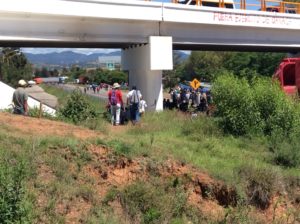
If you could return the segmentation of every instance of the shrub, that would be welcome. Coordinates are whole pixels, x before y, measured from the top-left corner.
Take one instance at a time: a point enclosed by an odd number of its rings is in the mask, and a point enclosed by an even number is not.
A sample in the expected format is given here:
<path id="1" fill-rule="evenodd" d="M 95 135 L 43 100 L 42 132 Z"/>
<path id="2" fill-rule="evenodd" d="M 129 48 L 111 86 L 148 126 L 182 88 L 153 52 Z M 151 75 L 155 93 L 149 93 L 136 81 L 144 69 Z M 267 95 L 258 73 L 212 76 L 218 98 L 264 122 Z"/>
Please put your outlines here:
<path id="1" fill-rule="evenodd" d="M 283 136 L 281 132 L 273 132 L 271 136 L 269 138 L 269 145 L 272 152 L 274 152 L 274 157 L 273 159 L 276 164 L 285 166 L 286 167 L 300 167 L 300 142 L 298 136 L 299 136 L 298 132 L 294 132 L 289 136 Z"/>
<path id="2" fill-rule="evenodd" d="M 256 132 L 261 130 L 262 126 L 262 122 L 259 110 L 254 100 L 254 96 L 248 83 L 246 79 L 239 79 L 235 77 L 231 74 L 226 74 L 218 77 L 213 84 L 213 90 L 212 88 L 215 103 L 217 108 L 215 115 L 220 117 L 220 124 L 224 131 L 236 135 L 244 135 L 250 132 Z"/>
<path id="3" fill-rule="evenodd" d="M 70 120 L 76 124 L 83 121 L 96 117 L 96 111 L 94 107 L 90 104 L 86 98 L 81 92 L 78 88 L 72 92 L 72 93 L 68 98 L 65 106 L 59 110 L 60 115 L 64 118 Z"/>
<path id="4" fill-rule="evenodd" d="M 251 86 L 246 79 L 239 79 L 230 74 L 226 74 L 217 78 L 213 85 L 213 90 L 214 100 L 217 110 L 215 115 L 220 117 L 220 123 L 224 131 L 236 135 L 242 135 L 254 133 L 258 134 L 262 132 L 269 136 L 274 132 L 280 132 L 282 135 L 287 136 L 291 134 L 293 130 L 299 123 L 299 111 L 293 101 L 284 95 L 277 83 L 273 82 L 268 78 L 257 78 L 251 81 Z"/>
<path id="5" fill-rule="evenodd" d="M 24 164 L 21 162 L 13 160 L 9 161 L 0 161 L 0 223 L 23 223 L 28 221 L 28 212 L 25 207 L 25 191 L 23 182 L 25 178 Z"/>
<path id="6" fill-rule="evenodd" d="M 265 79 L 259 78 L 254 82 L 252 91 L 254 95 L 254 101 L 258 108 L 260 113 L 261 119 L 264 123 L 264 134 L 271 135 L 273 131 L 277 131 L 279 130 L 285 135 L 290 133 L 293 127 L 296 118 L 295 115 L 295 106 L 293 102 L 288 98 L 280 88 L 277 82 L 273 82 L 269 79 Z"/>

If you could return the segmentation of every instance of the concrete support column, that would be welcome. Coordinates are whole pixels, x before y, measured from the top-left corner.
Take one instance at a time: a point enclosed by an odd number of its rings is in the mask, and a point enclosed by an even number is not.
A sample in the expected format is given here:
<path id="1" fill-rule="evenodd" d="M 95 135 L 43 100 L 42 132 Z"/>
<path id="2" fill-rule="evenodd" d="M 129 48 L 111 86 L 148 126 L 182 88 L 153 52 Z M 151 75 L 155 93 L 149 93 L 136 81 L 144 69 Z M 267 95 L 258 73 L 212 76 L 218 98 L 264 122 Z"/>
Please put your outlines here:
<path id="1" fill-rule="evenodd" d="M 173 69 L 172 42 L 172 37 L 151 36 L 149 39 L 148 44 L 132 46 L 131 48 L 126 49 L 122 50 L 122 69 L 129 72 L 129 85 L 131 88 L 134 84 L 141 92 L 148 105 L 147 110 L 158 111 L 163 110 L 163 98 L 162 75 L 162 70 L 169 70 Z"/>

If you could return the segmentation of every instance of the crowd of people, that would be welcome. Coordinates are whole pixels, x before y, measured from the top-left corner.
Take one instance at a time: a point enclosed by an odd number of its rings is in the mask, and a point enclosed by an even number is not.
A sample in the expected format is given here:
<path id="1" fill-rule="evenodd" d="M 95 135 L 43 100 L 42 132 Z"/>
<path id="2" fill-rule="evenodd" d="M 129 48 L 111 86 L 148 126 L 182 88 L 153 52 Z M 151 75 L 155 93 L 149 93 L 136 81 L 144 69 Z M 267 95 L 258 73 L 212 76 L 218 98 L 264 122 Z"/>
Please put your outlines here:
<path id="1" fill-rule="evenodd" d="M 170 98 L 168 99 L 165 98 L 163 103 L 164 109 L 178 109 L 181 111 L 185 112 L 190 111 L 194 112 L 197 111 L 209 113 L 209 108 L 212 103 L 212 96 L 210 90 L 205 90 L 201 88 L 199 88 L 196 90 L 189 90 L 191 89 L 177 87 L 173 89 L 173 88 L 169 90 Z"/>
<path id="2" fill-rule="evenodd" d="M 118 83 L 114 83 L 108 91 L 108 104 L 107 106 L 110 112 L 111 121 L 112 125 L 118 125 L 126 123 L 127 121 L 131 121 L 133 125 L 137 124 L 140 120 L 140 118 L 145 112 L 145 108 L 147 107 L 147 103 L 143 98 L 140 90 L 138 90 L 136 86 L 132 86 L 131 90 L 127 93 L 126 98 L 126 103 L 123 99 L 123 94 L 120 88 L 122 86 Z M 212 103 L 212 98 L 211 94 L 209 90 L 204 91 L 201 87 L 196 90 L 191 90 L 187 88 L 176 87 L 169 90 L 169 98 L 163 100 L 163 108 L 172 110 L 173 109 L 177 109 L 184 112 L 197 112 L 197 111 L 209 113 L 209 108 Z M 27 105 L 28 96 L 24 89 L 27 83 L 23 80 L 20 80 L 18 84 L 19 84 L 19 88 L 17 88 L 13 95 L 14 113 L 18 114 L 22 114 L 26 115 L 28 112 L 28 103 Z M 98 92 L 97 87 L 90 86 L 94 92 Z M 86 92 L 87 88 L 86 86 L 84 92 Z M 101 88 L 105 88 L 105 86 L 101 86 Z"/>
<path id="3" fill-rule="evenodd" d="M 108 84 L 104 83 L 96 84 L 92 83 L 94 84 L 87 84 L 84 88 L 84 93 L 86 93 L 90 91 L 93 91 L 94 94 L 98 93 L 98 95 L 101 89 L 105 89 L 106 91 L 111 88 L 112 88 L 112 86 Z M 128 87 L 128 83 L 121 83 L 120 87 L 121 85 L 123 88 L 127 88 Z"/>

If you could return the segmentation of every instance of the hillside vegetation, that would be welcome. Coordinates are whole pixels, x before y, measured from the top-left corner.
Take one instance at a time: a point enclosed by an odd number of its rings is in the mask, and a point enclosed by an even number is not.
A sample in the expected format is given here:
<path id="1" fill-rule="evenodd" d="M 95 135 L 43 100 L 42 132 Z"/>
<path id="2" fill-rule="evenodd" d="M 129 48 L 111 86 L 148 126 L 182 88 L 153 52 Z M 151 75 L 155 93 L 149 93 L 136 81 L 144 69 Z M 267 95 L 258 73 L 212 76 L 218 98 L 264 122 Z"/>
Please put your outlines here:
<path id="1" fill-rule="evenodd" d="M 85 98 L 83 107 L 89 107 L 89 115 L 91 110 L 95 112 L 73 126 L 72 120 L 61 115 L 59 118 L 68 122 L 32 118 L 0 113 L 0 192 L 1 196 L 0 207 L 0 223 L 177 223 L 300 223 L 300 176 L 298 159 L 291 163 L 286 163 L 278 157 L 289 161 L 299 155 L 297 149 L 298 140 L 276 128 L 275 131 L 266 132 L 268 124 L 275 124 L 257 115 L 260 121 L 255 122 L 260 129 L 246 123 L 234 123 L 245 118 L 238 114 L 238 120 L 229 120 L 219 112 L 219 117 L 207 117 L 201 114 L 192 119 L 189 115 L 174 111 L 166 111 L 162 113 L 147 113 L 138 126 L 131 125 L 114 127 L 106 120 L 104 106 L 99 107 L 100 102 L 87 97 L 74 94 L 70 98 L 58 89 L 49 86 L 46 91 L 52 91 L 60 99 L 62 111 L 68 109 L 75 110 L 70 103 L 75 96 Z M 230 132 L 229 124 L 238 124 L 247 127 L 243 133 Z M 234 79 L 226 76 L 220 78 L 222 84 L 227 80 L 234 85 Z M 288 141 L 275 141 L 281 133 Z M 236 102 L 247 102 L 252 105 L 250 97 Z M 243 99 L 243 92 L 252 96 L 249 91 L 238 92 Z M 241 87 L 245 91 L 248 84 Z M 99 108 L 95 110 L 95 102 Z M 229 103 L 227 107 L 231 111 Z"/>

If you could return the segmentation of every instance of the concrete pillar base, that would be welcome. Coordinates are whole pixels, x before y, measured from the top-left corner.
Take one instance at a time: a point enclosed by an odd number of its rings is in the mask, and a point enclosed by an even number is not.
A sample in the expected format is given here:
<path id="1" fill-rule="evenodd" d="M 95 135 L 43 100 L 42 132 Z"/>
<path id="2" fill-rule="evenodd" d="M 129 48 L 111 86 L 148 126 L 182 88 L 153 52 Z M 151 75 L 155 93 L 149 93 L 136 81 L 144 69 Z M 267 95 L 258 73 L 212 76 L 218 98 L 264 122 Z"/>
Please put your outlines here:
<path id="1" fill-rule="evenodd" d="M 150 36 L 148 44 L 135 46 L 131 47 L 132 48 L 122 50 L 122 69 L 129 71 L 129 85 L 131 88 L 134 84 L 140 90 L 144 98 L 148 105 L 147 110 L 158 111 L 163 110 L 163 98 L 162 75 L 162 70 L 169 70 L 173 69 L 172 42 L 172 37 L 156 37 Z"/>

